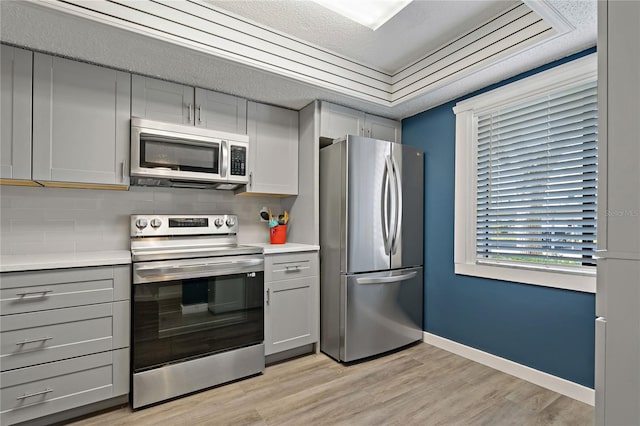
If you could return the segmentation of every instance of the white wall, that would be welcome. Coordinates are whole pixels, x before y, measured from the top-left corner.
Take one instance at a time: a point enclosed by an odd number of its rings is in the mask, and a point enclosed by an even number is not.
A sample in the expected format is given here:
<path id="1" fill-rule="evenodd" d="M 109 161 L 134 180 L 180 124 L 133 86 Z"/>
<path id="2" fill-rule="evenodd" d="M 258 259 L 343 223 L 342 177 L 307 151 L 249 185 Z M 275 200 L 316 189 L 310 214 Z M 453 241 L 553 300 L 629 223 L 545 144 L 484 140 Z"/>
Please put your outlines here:
<path id="1" fill-rule="evenodd" d="M 281 213 L 280 198 L 235 196 L 233 192 L 223 191 L 176 188 L 155 188 L 133 187 L 126 191 L 0 186 L 0 254 L 29 254 L 59 252 L 84 252 L 89 251 L 129 249 L 129 214 L 237 214 L 240 226 L 238 237 L 240 243 L 268 242 L 268 225 L 259 221 L 258 211 L 263 206 L 268 206 L 274 213 Z"/>

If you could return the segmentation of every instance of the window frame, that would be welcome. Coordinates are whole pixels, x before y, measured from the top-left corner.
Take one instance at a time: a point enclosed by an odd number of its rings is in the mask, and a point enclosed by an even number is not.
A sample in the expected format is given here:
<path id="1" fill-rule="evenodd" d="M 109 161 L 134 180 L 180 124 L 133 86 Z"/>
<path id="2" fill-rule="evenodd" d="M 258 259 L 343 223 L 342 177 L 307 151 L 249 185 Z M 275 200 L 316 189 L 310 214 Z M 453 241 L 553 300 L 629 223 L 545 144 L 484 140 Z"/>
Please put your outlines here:
<path id="1" fill-rule="evenodd" d="M 515 263 L 478 263 L 476 255 L 477 139 L 478 116 L 485 114 L 539 97 L 551 92 L 583 84 L 597 80 L 597 55 L 594 53 L 462 101 L 458 102 L 453 110 L 456 115 L 455 148 L 455 205 L 454 228 L 454 273 L 459 274 L 592 293 L 596 293 L 596 267 L 569 267 L 554 265 L 530 265 Z"/>

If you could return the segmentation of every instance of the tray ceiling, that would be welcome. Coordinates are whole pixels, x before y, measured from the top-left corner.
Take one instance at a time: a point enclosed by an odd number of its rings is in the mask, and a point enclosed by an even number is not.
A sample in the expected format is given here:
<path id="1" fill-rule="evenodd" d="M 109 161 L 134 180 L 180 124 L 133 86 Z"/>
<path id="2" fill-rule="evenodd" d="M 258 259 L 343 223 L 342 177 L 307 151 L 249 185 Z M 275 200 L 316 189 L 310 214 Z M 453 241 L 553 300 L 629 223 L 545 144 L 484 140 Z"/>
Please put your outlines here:
<path id="1" fill-rule="evenodd" d="M 165 58 L 145 58 L 146 64 L 131 60 L 126 69 L 148 75 L 152 63 L 158 77 L 190 84 L 197 73 L 198 85 L 298 109 L 314 98 L 330 100 L 395 118 L 417 112 L 425 107 L 462 94 L 465 86 L 501 76 L 514 65 L 489 75 L 486 71 L 520 57 L 534 64 L 561 51 L 566 55 L 595 44 L 595 1 L 559 2 L 537 1 L 415 1 L 375 32 L 310 2 L 285 0 L 271 1 L 222 1 L 200 0 L 114 1 L 49 0 L 37 2 L 2 2 L 2 41 L 117 67 L 131 54 L 123 50 L 136 48 L 144 39 L 161 41 L 167 48 Z M 38 26 L 26 31 L 17 23 L 21 21 L 65 21 L 77 25 L 93 22 L 130 35 L 131 42 L 122 46 L 121 58 L 105 61 L 97 40 L 90 36 L 70 42 L 73 30 L 56 26 L 52 33 L 38 35 Z M 273 85 L 246 94 L 248 89 L 257 87 L 255 81 L 232 84 L 230 80 L 245 75 L 255 78 L 256 72 Z M 185 50 L 194 52 L 192 63 L 171 63 L 172 59 L 186 56 Z M 547 50 L 546 58 L 542 46 L 556 44 L 564 37 L 570 43 Z M 286 101 L 280 91 L 289 87 L 297 101 Z M 63 46 L 47 47 L 46 35 L 63 42 Z M 113 49 L 111 37 L 101 37 L 105 50 Z M 212 70 L 194 70 L 188 66 L 208 66 Z M 206 78 L 217 74 L 221 79 Z M 87 46 L 77 47 L 84 40 Z"/>

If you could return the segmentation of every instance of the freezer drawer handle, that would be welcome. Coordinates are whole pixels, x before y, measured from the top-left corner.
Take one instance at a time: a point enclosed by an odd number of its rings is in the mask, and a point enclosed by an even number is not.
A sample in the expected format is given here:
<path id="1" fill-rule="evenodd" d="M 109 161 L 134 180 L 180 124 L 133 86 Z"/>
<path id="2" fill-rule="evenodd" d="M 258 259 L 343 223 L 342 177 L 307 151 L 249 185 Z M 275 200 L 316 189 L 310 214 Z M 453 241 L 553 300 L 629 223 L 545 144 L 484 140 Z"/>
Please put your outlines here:
<path id="1" fill-rule="evenodd" d="M 47 388 L 39 392 L 35 392 L 30 394 L 23 394 L 23 395 L 16 398 L 16 400 L 23 400 L 32 397 L 42 395 L 53 392 L 53 389 Z"/>
<path id="2" fill-rule="evenodd" d="M 400 275 L 387 277 L 371 277 L 367 278 L 363 277 L 361 278 L 357 278 L 356 281 L 359 284 L 381 284 L 398 282 L 408 280 L 415 277 L 417 274 L 416 270 L 408 273 Z"/>
<path id="3" fill-rule="evenodd" d="M 53 337 L 52 337 L 46 336 L 48 337 L 43 337 L 39 338 L 24 340 L 21 341 L 16 343 L 17 346 L 20 346 L 25 345 L 30 343 L 43 342 L 53 339 Z"/>

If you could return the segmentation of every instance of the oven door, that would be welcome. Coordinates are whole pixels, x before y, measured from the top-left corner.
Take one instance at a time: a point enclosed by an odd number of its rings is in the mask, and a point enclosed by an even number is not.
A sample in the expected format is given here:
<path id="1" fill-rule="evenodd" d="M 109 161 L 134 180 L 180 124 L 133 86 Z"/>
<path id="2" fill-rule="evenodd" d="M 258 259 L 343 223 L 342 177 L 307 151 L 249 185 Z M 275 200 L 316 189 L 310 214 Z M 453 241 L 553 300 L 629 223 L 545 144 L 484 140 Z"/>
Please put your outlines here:
<path id="1" fill-rule="evenodd" d="M 263 260 L 261 255 L 252 255 L 170 261 L 144 262 L 134 264 L 133 309 L 133 372 L 137 373 L 168 364 L 261 343 L 264 339 L 264 285 Z"/>

